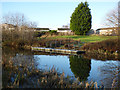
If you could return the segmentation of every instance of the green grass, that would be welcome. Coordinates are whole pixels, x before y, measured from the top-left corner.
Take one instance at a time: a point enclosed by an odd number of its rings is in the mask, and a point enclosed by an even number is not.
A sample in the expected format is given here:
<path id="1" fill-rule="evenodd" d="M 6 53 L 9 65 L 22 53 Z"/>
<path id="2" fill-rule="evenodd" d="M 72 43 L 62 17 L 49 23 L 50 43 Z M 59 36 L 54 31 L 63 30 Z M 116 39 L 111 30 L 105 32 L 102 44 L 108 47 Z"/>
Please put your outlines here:
<path id="1" fill-rule="evenodd" d="M 104 40 L 117 38 L 117 36 L 80 36 L 82 35 L 78 36 L 76 35 L 73 35 L 69 36 L 60 36 L 50 37 L 48 38 L 54 39 L 63 38 L 61 39 L 65 38 L 69 38 L 75 40 L 80 40 L 81 42 L 85 42 L 85 43 L 89 42 L 93 42 L 102 41 Z"/>

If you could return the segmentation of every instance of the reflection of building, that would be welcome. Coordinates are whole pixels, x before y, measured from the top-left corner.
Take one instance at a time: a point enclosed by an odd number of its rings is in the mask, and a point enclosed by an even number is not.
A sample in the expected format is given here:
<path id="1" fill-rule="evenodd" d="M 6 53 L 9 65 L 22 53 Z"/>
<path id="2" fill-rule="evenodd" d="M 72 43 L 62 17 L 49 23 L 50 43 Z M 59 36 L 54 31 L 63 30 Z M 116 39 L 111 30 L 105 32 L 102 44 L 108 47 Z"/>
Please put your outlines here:
<path id="1" fill-rule="evenodd" d="M 109 28 L 100 28 L 96 30 L 96 34 L 103 35 L 117 35 L 117 28 L 119 27 L 113 27 Z"/>

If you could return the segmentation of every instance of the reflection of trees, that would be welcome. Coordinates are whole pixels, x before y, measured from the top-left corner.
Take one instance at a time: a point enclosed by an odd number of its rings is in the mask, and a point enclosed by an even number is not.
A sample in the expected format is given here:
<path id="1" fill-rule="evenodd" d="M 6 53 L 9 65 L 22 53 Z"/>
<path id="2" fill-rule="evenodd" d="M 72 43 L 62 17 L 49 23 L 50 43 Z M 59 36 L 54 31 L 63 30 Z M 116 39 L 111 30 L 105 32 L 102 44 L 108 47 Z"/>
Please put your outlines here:
<path id="1" fill-rule="evenodd" d="M 8 47 L 4 48 L 3 47 L 2 56 L 3 60 L 6 59 L 7 61 L 12 60 L 12 61 L 14 64 L 14 65 L 18 66 L 22 65 L 23 66 L 28 66 L 26 67 L 32 66 L 32 65 L 34 62 L 34 58 L 31 51 L 27 51 L 26 49 L 26 51 L 21 49 L 7 48 Z"/>
<path id="2" fill-rule="evenodd" d="M 117 87 L 119 87 L 120 89 L 120 82 L 119 84 L 120 80 L 119 77 L 120 79 L 120 61 L 116 61 L 114 62 L 109 62 L 104 65 L 101 67 L 100 66 L 101 75 L 105 76 L 104 77 L 101 81 L 103 82 L 104 86 L 108 87 L 109 88 L 114 87 L 112 88 Z"/>
<path id="3" fill-rule="evenodd" d="M 70 56 L 70 67 L 72 72 L 74 73 L 75 77 L 79 77 L 80 81 L 82 81 L 85 80 L 83 81 L 87 80 L 87 78 L 89 75 L 89 73 L 91 69 L 91 60 L 83 58 L 82 56 Z"/>
<path id="4" fill-rule="evenodd" d="M 35 68 L 34 59 L 34 58 L 31 52 L 27 51 L 20 50 L 8 48 L 4 48 L 2 54 L 2 83 L 3 87 L 7 87 L 7 85 L 9 85 L 15 81 L 15 79 L 19 74 L 21 79 L 24 75 L 26 75 L 27 72 L 25 71 L 30 71 L 34 69 Z"/>

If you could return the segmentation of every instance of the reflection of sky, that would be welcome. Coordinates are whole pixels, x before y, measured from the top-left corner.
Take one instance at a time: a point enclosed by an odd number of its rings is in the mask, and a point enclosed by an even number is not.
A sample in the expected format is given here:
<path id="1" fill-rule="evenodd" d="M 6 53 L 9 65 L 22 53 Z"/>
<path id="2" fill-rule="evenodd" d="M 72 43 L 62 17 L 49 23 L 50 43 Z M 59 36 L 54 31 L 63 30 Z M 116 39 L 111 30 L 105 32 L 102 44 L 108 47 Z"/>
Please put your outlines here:
<path id="1" fill-rule="evenodd" d="M 112 85 L 109 85 L 113 83 L 111 82 L 113 77 L 111 76 L 113 75 L 110 75 L 114 73 L 109 73 L 108 71 L 110 71 L 110 67 L 113 65 L 116 65 L 117 66 L 119 61 L 103 61 L 91 59 L 91 70 L 89 74 L 91 76 L 88 77 L 88 81 L 92 81 L 90 80 L 97 82 L 98 84 L 99 85 L 103 83 L 105 86 L 110 86 Z M 116 68 L 113 68 L 112 67 L 111 72 L 114 71 L 112 70 Z M 102 69 L 103 67 L 105 71 L 102 71 Z M 109 82 L 108 83 L 107 79 L 104 78 L 108 78 Z"/>
<path id="2" fill-rule="evenodd" d="M 71 72 L 69 59 L 68 56 L 63 56 L 59 55 L 55 56 L 50 55 L 52 56 L 48 55 L 34 55 L 35 59 L 36 57 L 40 59 L 36 61 L 39 63 L 38 64 L 38 68 L 46 69 L 46 66 L 48 70 L 50 67 L 50 69 L 54 66 L 56 70 L 57 68 L 57 71 L 62 73 L 63 72 L 64 72 L 66 77 L 68 75 L 73 76 L 73 73 Z"/>
<path id="3" fill-rule="evenodd" d="M 34 58 L 38 58 L 40 59 L 36 59 L 36 61 L 38 64 L 38 68 L 43 69 L 51 69 L 54 65 L 55 69 L 56 67 L 58 72 L 63 72 L 64 70 L 65 76 L 69 75 L 70 76 L 74 76 L 74 75 L 71 70 L 70 68 L 70 64 L 68 56 L 64 56 L 58 55 L 57 56 L 51 55 L 52 56 L 48 55 L 34 55 Z M 107 61 L 103 61 L 99 60 L 91 59 L 91 69 L 89 73 L 88 81 L 92 81 L 91 80 L 95 82 L 97 82 L 98 86 L 101 85 L 101 81 L 105 84 L 103 85 L 111 84 L 111 82 L 106 82 L 108 81 L 104 79 L 107 78 L 112 78 L 111 74 L 110 73 L 105 71 L 104 73 L 101 68 L 102 68 L 104 67 L 107 71 L 111 65 L 112 67 L 114 63 L 115 66 L 116 64 L 117 66 L 119 61 L 111 61 L 113 60 Z M 46 67 L 47 65 L 47 68 Z M 108 74 L 105 74 L 106 73 Z"/>
<path id="4" fill-rule="evenodd" d="M 102 77 L 101 78 L 100 70 L 100 66 L 103 66 L 104 65 L 104 61 L 99 61 L 92 59 L 91 62 L 91 70 L 89 74 L 91 76 L 88 77 L 88 81 L 92 81 L 91 80 L 98 82 L 100 81 Z"/>

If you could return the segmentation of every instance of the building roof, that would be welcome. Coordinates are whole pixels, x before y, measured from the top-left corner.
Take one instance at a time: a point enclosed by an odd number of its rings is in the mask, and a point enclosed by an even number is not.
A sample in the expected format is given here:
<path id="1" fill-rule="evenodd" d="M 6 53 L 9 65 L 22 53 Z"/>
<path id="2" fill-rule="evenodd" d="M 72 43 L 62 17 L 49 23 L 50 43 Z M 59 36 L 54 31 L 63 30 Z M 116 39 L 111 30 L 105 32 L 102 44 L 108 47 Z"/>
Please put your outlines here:
<path id="1" fill-rule="evenodd" d="M 70 30 L 70 28 L 58 28 L 58 30 Z"/>
<path id="2" fill-rule="evenodd" d="M 118 27 L 111 27 L 107 28 L 100 28 L 95 31 L 104 30 L 114 29 L 118 29 Z M 119 28 L 120 28 L 120 27 L 119 26 Z"/>
<path id="3" fill-rule="evenodd" d="M 35 28 L 33 29 L 40 30 L 49 30 L 49 28 Z"/>

